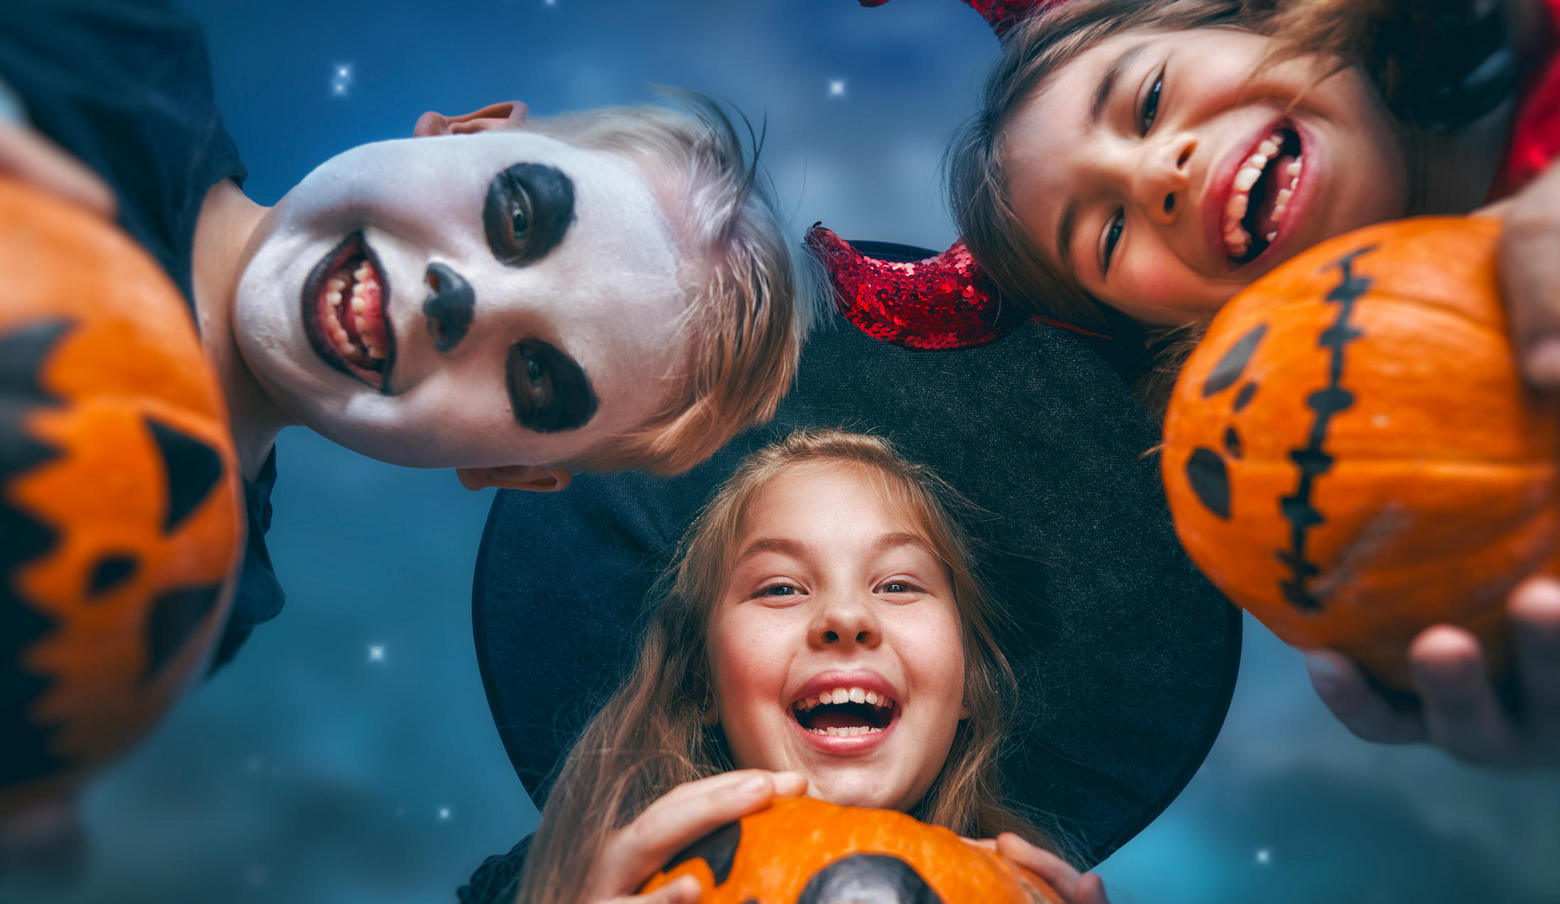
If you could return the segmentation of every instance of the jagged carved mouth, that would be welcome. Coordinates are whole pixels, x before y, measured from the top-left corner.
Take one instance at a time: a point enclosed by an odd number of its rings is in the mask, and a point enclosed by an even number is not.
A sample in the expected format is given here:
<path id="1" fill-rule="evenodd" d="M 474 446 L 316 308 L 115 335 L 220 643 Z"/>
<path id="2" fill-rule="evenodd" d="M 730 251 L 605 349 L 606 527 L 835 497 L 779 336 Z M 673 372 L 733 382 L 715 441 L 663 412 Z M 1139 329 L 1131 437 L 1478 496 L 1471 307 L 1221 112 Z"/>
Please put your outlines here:
<path id="1" fill-rule="evenodd" d="M 898 711 L 898 704 L 885 694 L 856 687 L 842 687 L 796 701 L 792 706 L 792 714 L 803 729 L 816 734 L 839 737 L 850 737 L 880 733 L 892 723 Z"/>
<path id="2" fill-rule="evenodd" d="M 1237 169 L 1225 207 L 1221 232 L 1227 256 L 1234 265 L 1242 265 L 1255 259 L 1276 241 L 1284 227 L 1285 219 L 1304 170 L 1302 141 L 1298 132 L 1288 125 L 1277 127 Z"/>

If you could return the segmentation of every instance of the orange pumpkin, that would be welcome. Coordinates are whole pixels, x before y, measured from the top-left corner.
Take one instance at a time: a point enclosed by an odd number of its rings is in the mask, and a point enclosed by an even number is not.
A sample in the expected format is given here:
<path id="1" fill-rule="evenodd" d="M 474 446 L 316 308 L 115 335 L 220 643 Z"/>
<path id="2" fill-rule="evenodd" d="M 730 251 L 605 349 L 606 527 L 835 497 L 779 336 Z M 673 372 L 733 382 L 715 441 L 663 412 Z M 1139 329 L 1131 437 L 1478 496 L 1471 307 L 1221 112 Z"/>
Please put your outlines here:
<path id="1" fill-rule="evenodd" d="M 769 808 L 717 829 L 678 855 L 639 890 L 648 893 L 684 875 L 695 875 L 703 890 L 700 904 L 857 904 L 862 901 L 911 904 L 1064 904 L 1054 890 L 1037 876 L 990 851 L 971 845 L 946 828 L 928 825 L 897 811 L 844 807 L 809 798 L 776 800 Z"/>
<path id="2" fill-rule="evenodd" d="M 1406 648 L 1421 630 L 1438 622 L 1465 626 L 1482 639 L 1497 665 L 1504 654 L 1504 601 L 1517 582 L 1545 566 L 1557 548 L 1556 466 L 1560 421 L 1555 405 L 1525 390 L 1509 343 L 1495 267 L 1498 221 L 1429 218 L 1374 226 L 1319 245 L 1253 284 L 1219 313 L 1178 379 L 1165 424 L 1162 470 L 1179 537 L 1194 561 L 1223 592 L 1294 647 L 1339 649 L 1389 687 L 1409 689 Z"/>
<path id="3" fill-rule="evenodd" d="M 146 253 L 109 223 L 24 185 L 0 179 L 0 487 L 0 815 L 0 824 L 43 805 L 57 808 L 95 767 L 118 755 L 152 726 L 204 665 L 225 617 L 243 534 L 241 489 L 222 396 L 183 297 Z"/>

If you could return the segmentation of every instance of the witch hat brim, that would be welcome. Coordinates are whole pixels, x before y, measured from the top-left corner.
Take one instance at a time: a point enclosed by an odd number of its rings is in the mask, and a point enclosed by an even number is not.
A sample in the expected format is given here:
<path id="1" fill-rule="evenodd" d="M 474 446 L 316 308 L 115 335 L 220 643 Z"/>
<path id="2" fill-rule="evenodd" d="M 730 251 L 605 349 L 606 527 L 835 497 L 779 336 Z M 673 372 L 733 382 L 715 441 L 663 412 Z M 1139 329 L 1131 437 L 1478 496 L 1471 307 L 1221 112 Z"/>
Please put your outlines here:
<path id="1" fill-rule="evenodd" d="M 1032 322 L 981 348 L 920 353 L 875 341 L 834 315 L 808 342 L 797 384 L 770 425 L 748 431 L 691 473 L 667 480 L 637 474 L 581 475 L 567 492 L 545 495 L 501 491 L 494 501 L 482 540 L 474 583 L 474 639 L 487 696 L 505 748 L 533 801 L 544 800 L 550 775 L 583 725 L 625 675 L 636 651 L 647 592 L 696 512 L 747 453 L 799 426 L 841 426 L 887 437 L 909 458 L 934 468 L 991 516 L 974 525 L 986 582 L 1018 618 L 1018 628 L 1002 641 L 1017 670 L 1021 691 L 1014 720 L 1019 729 L 1003 759 L 1004 790 L 1019 804 L 1046 817 L 1069 839 L 1079 866 L 1096 864 L 1146 825 L 1176 796 L 1203 760 L 1222 723 L 1237 674 L 1240 616 L 1193 568 L 1176 541 L 1157 475 L 1157 426 L 1107 364 L 1074 334 Z"/>

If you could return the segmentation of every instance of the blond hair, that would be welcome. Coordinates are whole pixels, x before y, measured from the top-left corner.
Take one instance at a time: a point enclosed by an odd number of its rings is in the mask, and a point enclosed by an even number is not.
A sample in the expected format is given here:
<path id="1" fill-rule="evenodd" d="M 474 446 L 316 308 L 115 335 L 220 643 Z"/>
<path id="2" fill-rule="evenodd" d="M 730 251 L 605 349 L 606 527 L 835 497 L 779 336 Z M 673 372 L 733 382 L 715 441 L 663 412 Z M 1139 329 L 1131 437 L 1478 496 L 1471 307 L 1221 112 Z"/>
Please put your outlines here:
<path id="1" fill-rule="evenodd" d="M 684 109 L 650 106 L 597 109 L 529 121 L 528 127 L 579 146 L 621 154 L 647 172 L 677 237 L 684 261 L 679 277 L 690 295 L 683 327 L 688 356 L 665 403 L 636 429 L 610 439 L 583 458 L 566 463 L 579 470 L 600 471 L 640 468 L 664 475 L 682 473 L 710 456 L 744 428 L 769 419 L 795 376 L 803 339 L 824 296 L 818 265 L 785 235 L 770 186 L 757 167 L 762 138 L 752 134 L 753 153 L 747 154 L 731 120 L 714 101 L 695 93 L 676 93 Z"/>
<path id="2" fill-rule="evenodd" d="M 707 628 L 711 612 L 725 589 L 749 511 L 763 489 L 779 475 L 798 465 L 824 463 L 860 468 L 873 475 L 890 500 L 910 513 L 913 528 L 947 568 L 960 618 L 969 716 L 960 723 L 943 768 L 911 814 L 974 838 L 1012 830 L 1041 845 L 1049 841 L 1002 799 L 998 759 L 1016 686 L 1013 671 L 994 639 L 999 617 L 972 568 L 969 542 L 953 513 L 969 506 L 950 486 L 925 467 L 904 461 L 883 439 L 833 429 L 799 431 L 749 456 L 692 523 L 661 585 L 665 591 L 650 620 L 631 675 L 584 730 L 559 769 L 530 848 L 518 898 L 527 904 L 574 904 L 609 832 L 630 822 L 653 800 L 680 784 L 735 768 L 720 729 L 705 726 L 699 706 L 711 697 Z"/>

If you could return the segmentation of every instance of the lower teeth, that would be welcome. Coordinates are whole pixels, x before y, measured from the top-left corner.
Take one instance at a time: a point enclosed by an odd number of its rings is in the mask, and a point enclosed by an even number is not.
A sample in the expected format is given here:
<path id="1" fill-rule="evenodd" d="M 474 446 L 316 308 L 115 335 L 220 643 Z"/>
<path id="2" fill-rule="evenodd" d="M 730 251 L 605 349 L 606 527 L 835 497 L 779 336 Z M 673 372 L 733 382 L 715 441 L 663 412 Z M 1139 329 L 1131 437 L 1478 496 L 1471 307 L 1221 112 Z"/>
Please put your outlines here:
<path id="1" fill-rule="evenodd" d="M 881 732 L 881 728 L 869 726 L 852 726 L 840 728 L 833 727 L 808 729 L 813 733 L 830 736 L 848 737 Z"/>

